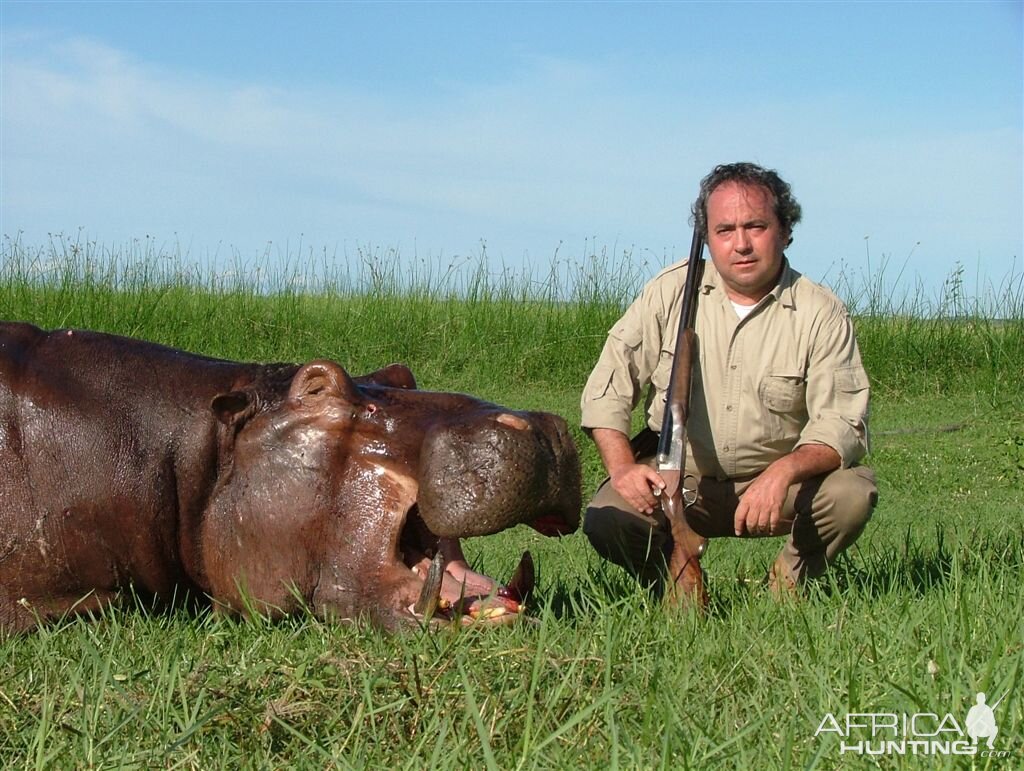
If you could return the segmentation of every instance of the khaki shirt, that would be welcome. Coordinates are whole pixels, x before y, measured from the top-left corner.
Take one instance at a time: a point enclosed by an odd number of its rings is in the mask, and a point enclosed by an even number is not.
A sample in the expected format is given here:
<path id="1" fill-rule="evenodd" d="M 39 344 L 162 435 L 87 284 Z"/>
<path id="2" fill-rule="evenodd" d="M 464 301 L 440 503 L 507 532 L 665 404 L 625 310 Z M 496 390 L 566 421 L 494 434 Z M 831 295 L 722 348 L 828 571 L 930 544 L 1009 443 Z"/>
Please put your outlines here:
<path id="1" fill-rule="evenodd" d="M 869 385 L 846 307 L 829 290 L 800 275 L 784 261 L 782 276 L 771 292 L 741 321 L 726 294 L 712 260 L 707 260 L 698 298 L 695 326 L 700 367 L 693 375 L 687 435 L 687 468 L 722 480 L 759 473 L 773 461 L 807 443 L 830 445 L 840 455 L 843 468 L 854 464 L 867 453 Z M 683 261 L 668 267 L 655 276 L 610 331 L 604 349 L 586 385 L 581 402 L 583 429 L 613 428 L 629 436 L 632 411 L 649 383 L 645 405 L 648 427 L 660 432 L 676 342 L 687 263 Z"/>

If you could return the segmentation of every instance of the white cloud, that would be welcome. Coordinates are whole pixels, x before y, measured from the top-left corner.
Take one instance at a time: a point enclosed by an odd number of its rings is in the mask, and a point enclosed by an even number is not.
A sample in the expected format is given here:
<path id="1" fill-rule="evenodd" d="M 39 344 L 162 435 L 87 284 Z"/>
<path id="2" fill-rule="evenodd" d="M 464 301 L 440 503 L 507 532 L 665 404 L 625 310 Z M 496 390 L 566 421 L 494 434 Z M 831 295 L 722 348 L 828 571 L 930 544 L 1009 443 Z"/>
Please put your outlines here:
<path id="1" fill-rule="evenodd" d="M 330 244 L 360 241 L 410 246 L 434 253 L 472 251 L 481 239 L 512 262 L 525 253 L 544 265 L 561 241 L 582 250 L 584 239 L 680 252 L 689 244 L 687 210 L 701 175 L 719 160 L 750 159 L 777 167 L 790 177 L 809 214 L 797 237 L 797 251 L 818 276 L 837 258 L 860 258 L 865 234 L 874 234 L 896 253 L 921 240 L 920 259 L 953 262 L 971 244 L 1001 260 L 1020 248 L 1020 127 L 959 133 L 882 127 L 871 137 L 871 116 L 852 116 L 842 98 L 780 98 L 772 93 L 744 99 L 702 91 L 698 76 L 682 70 L 669 80 L 677 91 L 629 90 L 612 65 L 546 58 L 526 58 L 516 77 L 488 85 L 447 82 L 406 102 L 344 86 L 295 91 L 156 68 L 94 41 L 5 39 L 2 79 L 2 228 L 41 238 L 45 232 L 84 226 L 100 239 L 118 241 L 149 233 L 178 236 L 209 252 L 226 243 L 252 255 L 269 240 Z"/>

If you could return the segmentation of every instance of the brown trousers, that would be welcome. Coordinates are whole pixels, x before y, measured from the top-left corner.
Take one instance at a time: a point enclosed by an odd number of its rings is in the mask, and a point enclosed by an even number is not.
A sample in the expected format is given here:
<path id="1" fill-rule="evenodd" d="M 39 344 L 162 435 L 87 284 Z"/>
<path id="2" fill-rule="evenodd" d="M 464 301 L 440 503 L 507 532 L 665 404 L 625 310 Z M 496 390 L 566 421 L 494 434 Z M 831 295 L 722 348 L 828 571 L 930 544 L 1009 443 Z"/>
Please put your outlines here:
<path id="1" fill-rule="evenodd" d="M 782 531 L 788 534 L 771 573 L 772 579 L 792 585 L 821 575 L 837 555 L 854 543 L 871 517 L 878 495 L 873 471 L 863 466 L 854 466 L 809 479 L 791 487 L 782 511 Z M 650 515 L 639 512 L 618 495 L 606 478 L 586 510 L 583 529 L 594 548 L 601 556 L 623 567 L 644 583 L 656 583 L 663 577 L 672 542 L 668 523 L 660 508 Z M 756 476 L 722 481 L 709 477 L 699 478 L 697 502 L 686 511 L 688 522 L 696 532 L 707 538 L 734 537 L 734 514 L 743 493 Z M 654 466 L 655 462 L 650 438 L 654 432 L 643 432 L 632 441 L 639 462 Z"/>

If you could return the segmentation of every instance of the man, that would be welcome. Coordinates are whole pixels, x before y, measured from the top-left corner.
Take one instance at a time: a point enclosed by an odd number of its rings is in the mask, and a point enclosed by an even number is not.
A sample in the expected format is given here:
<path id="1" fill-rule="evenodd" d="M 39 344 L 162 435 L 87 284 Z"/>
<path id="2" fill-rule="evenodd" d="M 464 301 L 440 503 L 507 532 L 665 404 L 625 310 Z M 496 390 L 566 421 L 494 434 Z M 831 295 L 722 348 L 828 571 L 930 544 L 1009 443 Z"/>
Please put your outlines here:
<path id="1" fill-rule="evenodd" d="M 770 589 L 787 594 L 805 580 L 816 576 L 860 535 L 878 499 L 873 472 L 857 463 L 867 451 L 869 385 L 846 308 L 832 293 L 792 270 L 783 252 L 802 213 L 788 186 L 775 172 L 746 162 L 717 166 L 703 181 L 692 210 L 695 226 L 703 229 L 710 255 L 697 296 L 695 328 L 699 366 L 694 368 L 688 423 L 686 473 L 697 478 L 698 501 L 685 512 L 692 529 L 706 538 L 788 536 L 769 574 Z M 584 531 L 597 551 L 647 583 L 660 582 L 672 547 L 670 531 L 657 496 L 665 486 L 654 461 L 672 366 L 686 271 L 685 261 L 661 271 L 612 328 L 581 400 L 583 429 L 594 439 L 608 474 L 585 513 Z M 630 442 L 631 413 L 647 385 L 646 427 Z"/>

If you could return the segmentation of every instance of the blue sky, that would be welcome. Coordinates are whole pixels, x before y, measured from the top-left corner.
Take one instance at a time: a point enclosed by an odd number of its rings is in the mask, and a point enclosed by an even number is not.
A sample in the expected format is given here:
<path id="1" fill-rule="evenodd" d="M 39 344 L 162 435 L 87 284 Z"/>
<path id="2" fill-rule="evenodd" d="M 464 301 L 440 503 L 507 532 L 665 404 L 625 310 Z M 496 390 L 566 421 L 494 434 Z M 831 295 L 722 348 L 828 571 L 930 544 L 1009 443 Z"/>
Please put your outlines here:
<path id="1" fill-rule="evenodd" d="M 483 241 L 493 262 L 546 269 L 555 255 L 577 260 L 593 249 L 629 250 L 652 266 L 685 256 L 690 237 L 687 211 L 701 177 L 718 162 L 749 159 L 777 169 L 790 181 L 805 210 L 788 255 L 813 279 L 875 270 L 887 255 L 890 276 L 901 271 L 937 288 L 957 263 L 995 285 L 1021 264 L 1024 235 L 1024 62 L 1022 2 L 810 3 L 362 3 L 0 2 L 0 231 L 38 245 L 51 233 L 78 233 L 113 248 L 145 235 L 201 260 L 264 255 L 299 257 L 310 250 L 351 258 L 360 246 L 395 247 L 408 258 L 445 259 L 479 254 Z"/>

